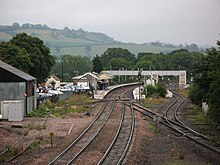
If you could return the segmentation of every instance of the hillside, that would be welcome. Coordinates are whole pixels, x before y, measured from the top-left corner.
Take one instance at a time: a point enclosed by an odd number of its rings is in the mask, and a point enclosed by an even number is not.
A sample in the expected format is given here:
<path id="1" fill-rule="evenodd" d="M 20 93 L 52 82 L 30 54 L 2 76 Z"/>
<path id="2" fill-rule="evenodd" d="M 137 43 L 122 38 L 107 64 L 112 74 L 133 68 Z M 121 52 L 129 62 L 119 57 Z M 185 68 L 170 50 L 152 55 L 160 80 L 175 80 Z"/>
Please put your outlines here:
<path id="1" fill-rule="evenodd" d="M 15 35 L 18 33 L 24 32 L 32 36 L 38 37 L 43 40 L 46 45 L 50 48 L 52 55 L 59 56 L 65 54 L 78 55 L 87 56 L 91 57 L 91 58 L 97 54 L 99 55 L 103 53 L 107 48 L 120 47 L 128 50 L 132 53 L 137 54 L 140 52 L 169 52 L 176 49 L 179 49 L 179 47 L 168 44 L 162 44 L 159 42 L 155 42 L 142 44 L 128 43 L 123 43 L 119 41 L 116 41 L 112 38 L 103 33 L 91 32 L 84 31 L 83 29 L 76 30 L 66 27 L 63 29 L 53 29 L 45 25 L 38 24 L 34 25 L 26 23 L 21 26 L 15 22 L 12 26 L 6 26 L 0 25 L 0 41 L 7 41 L 11 39 Z"/>

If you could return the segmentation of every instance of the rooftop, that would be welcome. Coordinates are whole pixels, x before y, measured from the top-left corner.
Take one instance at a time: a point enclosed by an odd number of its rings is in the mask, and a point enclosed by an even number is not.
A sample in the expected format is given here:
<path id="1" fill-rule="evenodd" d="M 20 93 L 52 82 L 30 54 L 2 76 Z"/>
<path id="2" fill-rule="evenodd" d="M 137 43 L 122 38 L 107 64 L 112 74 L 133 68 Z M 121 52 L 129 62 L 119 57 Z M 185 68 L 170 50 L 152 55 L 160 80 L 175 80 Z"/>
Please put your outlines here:
<path id="1" fill-rule="evenodd" d="M 0 60 L 0 82 L 12 82 L 29 81 L 36 80 L 36 78 L 16 68 Z"/>

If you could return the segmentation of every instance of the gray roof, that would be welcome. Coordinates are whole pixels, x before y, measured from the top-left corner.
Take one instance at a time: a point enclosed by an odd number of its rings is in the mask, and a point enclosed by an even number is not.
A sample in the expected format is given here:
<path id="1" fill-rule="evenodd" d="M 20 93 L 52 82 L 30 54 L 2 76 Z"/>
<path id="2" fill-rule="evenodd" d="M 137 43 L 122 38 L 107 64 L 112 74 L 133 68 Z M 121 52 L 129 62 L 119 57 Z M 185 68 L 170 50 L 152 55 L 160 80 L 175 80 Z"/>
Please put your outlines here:
<path id="1" fill-rule="evenodd" d="M 2 71 L 2 73 L 1 72 L 1 70 L 4 70 L 4 71 L 9 72 L 14 75 L 24 80 L 25 81 L 29 81 L 36 80 L 36 78 L 16 68 L 0 60 L 0 72 L 1 74 L 5 73 L 5 72 Z M 7 75 L 3 75 L 1 79 L 3 79 L 3 76 L 7 77 Z"/>
<path id="2" fill-rule="evenodd" d="M 85 77 L 89 75 L 90 76 L 95 77 L 93 78 L 98 79 L 97 75 L 94 74 L 90 72 L 88 72 L 84 74 L 79 76 L 73 77 L 72 79 L 76 80 L 80 79 L 84 79 L 87 78 Z"/>

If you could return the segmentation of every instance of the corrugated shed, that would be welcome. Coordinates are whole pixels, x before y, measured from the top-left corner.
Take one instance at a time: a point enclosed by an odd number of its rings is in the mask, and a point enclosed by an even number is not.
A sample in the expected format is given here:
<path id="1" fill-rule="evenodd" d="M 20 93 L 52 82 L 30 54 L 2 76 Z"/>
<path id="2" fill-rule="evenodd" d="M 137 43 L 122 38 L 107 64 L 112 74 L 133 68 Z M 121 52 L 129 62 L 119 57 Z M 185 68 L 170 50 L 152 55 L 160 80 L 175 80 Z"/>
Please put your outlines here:
<path id="1" fill-rule="evenodd" d="M 34 109 L 36 109 L 36 78 L 6 63 L 0 60 L 0 103 L 1 101 L 10 100 L 22 100 L 23 104 L 23 114 L 26 115 L 32 111 Z M 0 113 L 2 111 L 1 107 L 0 109 Z"/>

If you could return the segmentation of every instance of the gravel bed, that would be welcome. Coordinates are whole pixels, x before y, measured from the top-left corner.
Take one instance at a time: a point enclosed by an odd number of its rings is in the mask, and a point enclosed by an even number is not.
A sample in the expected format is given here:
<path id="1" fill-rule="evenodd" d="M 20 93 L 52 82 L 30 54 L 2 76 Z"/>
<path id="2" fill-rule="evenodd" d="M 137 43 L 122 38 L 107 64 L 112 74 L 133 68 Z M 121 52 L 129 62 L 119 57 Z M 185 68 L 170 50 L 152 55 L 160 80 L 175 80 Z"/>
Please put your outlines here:
<path id="1" fill-rule="evenodd" d="M 22 136 L 22 132 L 18 133 L 19 132 L 14 132 L 9 128 L 3 127 L 3 125 L 1 129 L 0 127 L 0 153 L 2 152 L 8 147 L 18 140 Z"/>
<path id="2" fill-rule="evenodd" d="M 132 148 L 127 156 L 125 164 L 132 165 L 142 165 L 149 164 L 156 165 L 173 164 L 202 165 L 210 164 L 211 165 L 215 165 L 220 164 L 220 155 L 206 149 L 192 142 L 186 138 L 178 135 L 163 125 L 159 124 L 159 132 L 157 133 L 151 128 L 154 124 L 151 119 L 147 118 L 144 121 L 142 115 L 138 113 L 137 115 L 136 136 L 135 140 L 132 144 Z"/>
<path id="3" fill-rule="evenodd" d="M 96 164 L 101 158 L 104 154 L 108 147 L 112 141 L 114 137 L 113 137 L 118 128 L 121 115 L 120 114 L 121 107 L 121 103 L 116 102 L 116 107 L 109 119 L 109 120 L 101 131 L 99 135 L 97 137 L 90 145 L 80 157 L 73 163 L 76 164 Z M 120 108 L 117 108 L 118 107 Z"/>
<path id="4" fill-rule="evenodd" d="M 203 165 L 207 164 L 214 165 L 220 164 L 220 156 L 199 146 L 191 141 L 172 132 L 172 131 L 159 123 L 159 133 L 157 133 L 151 129 L 154 124 L 150 119 L 143 119 L 142 115 L 136 112 L 136 117 L 135 136 L 124 164 L 132 165 L 159 164 L 183 164 L 192 165 L 196 164 Z M 60 152 L 64 149 L 67 144 L 73 139 L 77 137 L 94 118 L 95 116 L 100 110 L 104 103 L 98 103 L 94 108 L 93 112 L 90 117 L 79 113 L 70 113 L 64 117 L 54 118 L 48 118 L 46 123 L 45 129 L 37 129 L 38 125 L 43 126 L 45 119 L 42 119 L 40 123 L 35 125 L 35 127 L 30 130 L 28 134 L 33 136 L 41 131 L 42 141 L 39 145 L 26 152 L 13 161 L 7 164 L 21 164 L 42 165 L 46 164 Z M 0 137 L 4 137 L 4 142 L 10 142 L 20 137 L 18 129 L 10 129 L 10 125 L 14 122 L 9 122 L 3 121 L 0 126 L 8 129 L 4 129 L 0 128 Z M 88 155 L 91 156 L 84 155 L 84 158 L 93 163 L 93 159 L 99 158 L 101 154 L 95 151 L 95 146 L 93 146 L 94 149 L 89 150 Z M 25 118 L 23 122 L 17 122 L 23 124 L 24 128 L 22 129 L 27 129 L 28 125 L 33 122 L 33 118 Z M 54 133 L 53 147 L 51 147 L 50 138 L 50 133 Z M 68 132 L 73 124 L 73 129 L 69 135 Z M 117 118 L 112 121 L 113 126 L 117 119 Z M 6 144 L 0 143 L 1 147 Z"/>
<path id="5" fill-rule="evenodd" d="M 26 151 L 22 155 L 18 157 L 14 160 L 7 164 L 29 164 L 34 165 L 43 164 L 41 165 L 47 164 L 50 160 L 58 155 L 58 153 L 62 151 L 65 147 L 66 146 L 82 132 L 88 124 L 92 122 L 92 121 L 103 105 L 103 103 L 100 103 L 95 105 L 92 112 L 90 116 L 84 115 L 80 113 L 70 113 L 64 117 L 59 117 L 53 118 L 55 117 L 48 118 L 46 124 L 45 129 L 37 130 L 42 132 L 41 133 L 41 142 L 36 146 Z M 27 125 L 33 123 L 33 119 L 27 118 L 22 122 L 20 122 L 24 125 Z M 50 135 L 52 133 L 54 134 L 53 141 L 53 147 L 51 147 L 51 144 Z M 30 135 L 34 134 L 35 131 L 36 133 L 36 129 L 33 128 L 29 133 Z M 43 121 L 38 125 L 44 125 L 45 121 L 43 119 L 39 121 Z M 72 129 L 69 135 L 68 131 L 69 133 L 71 126 L 73 128 Z"/>

